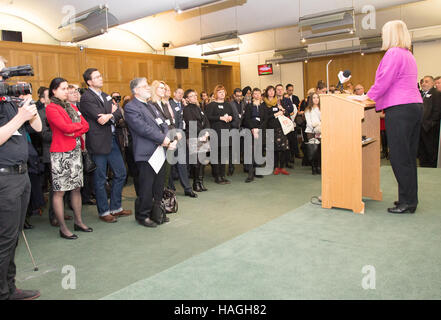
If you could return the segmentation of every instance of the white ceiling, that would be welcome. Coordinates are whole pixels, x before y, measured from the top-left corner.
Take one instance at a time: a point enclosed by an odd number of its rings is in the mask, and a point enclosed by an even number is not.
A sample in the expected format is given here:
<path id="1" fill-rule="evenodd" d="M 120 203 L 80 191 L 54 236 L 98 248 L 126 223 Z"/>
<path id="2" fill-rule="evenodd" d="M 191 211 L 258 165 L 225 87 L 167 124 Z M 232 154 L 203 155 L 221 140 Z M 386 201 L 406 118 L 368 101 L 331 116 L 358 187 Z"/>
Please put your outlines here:
<path id="1" fill-rule="evenodd" d="M 403 19 L 411 29 L 441 24 L 441 0 L 412 1 L 400 0 L 328 0 L 324 1 L 302 0 L 227 0 L 220 3 L 191 10 L 178 15 L 173 9 L 178 4 L 187 4 L 196 3 L 200 0 L 76 0 L 72 8 L 72 0 L 0 0 L 0 12 L 17 16 L 34 23 L 60 41 L 66 41 L 73 35 L 66 28 L 59 30 L 58 26 L 73 9 L 77 13 L 106 2 L 110 11 L 118 20 L 120 24 L 116 28 L 129 31 L 149 44 L 154 50 L 162 51 L 162 42 L 171 42 L 170 54 L 193 56 L 200 56 L 200 48 L 194 44 L 202 37 L 228 31 L 237 30 L 242 41 L 239 52 L 222 54 L 223 58 L 260 51 L 300 47 L 300 35 L 296 25 L 301 16 L 353 6 L 358 14 L 357 37 L 363 37 L 380 34 L 383 23 L 392 19 Z M 364 5 L 373 5 L 377 11 L 377 30 L 362 30 L 358 22 L 362 19 L 361 12 Z"/>

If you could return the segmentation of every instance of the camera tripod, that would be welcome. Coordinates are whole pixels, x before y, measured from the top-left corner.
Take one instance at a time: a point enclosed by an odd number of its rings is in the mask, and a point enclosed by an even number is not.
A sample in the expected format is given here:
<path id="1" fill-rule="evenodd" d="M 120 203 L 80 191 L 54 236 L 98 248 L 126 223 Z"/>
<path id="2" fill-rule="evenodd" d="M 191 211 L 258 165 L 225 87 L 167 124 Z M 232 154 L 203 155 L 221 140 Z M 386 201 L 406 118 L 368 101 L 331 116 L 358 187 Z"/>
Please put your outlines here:
<path id="1" fill-rule="evenodd" d="M 22 230 L 22 235 L 26 245 L 28 251 L 32 261 L 34 267 L 34 271 L 38 271 L 38 268 L 36 264 L 30 249 L 29 245 L 27 241 L 27 239 L 25 235 L 24 230 Z"/>

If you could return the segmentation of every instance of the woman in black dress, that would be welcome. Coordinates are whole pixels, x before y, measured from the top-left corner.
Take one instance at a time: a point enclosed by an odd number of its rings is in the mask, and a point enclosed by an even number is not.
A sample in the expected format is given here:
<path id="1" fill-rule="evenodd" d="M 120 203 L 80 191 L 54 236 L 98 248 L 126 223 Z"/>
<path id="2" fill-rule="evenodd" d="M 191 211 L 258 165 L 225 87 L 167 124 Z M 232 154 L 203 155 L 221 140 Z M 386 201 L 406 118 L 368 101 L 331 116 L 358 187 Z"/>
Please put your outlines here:
<path id="1" fill-rule="evenodd" d="M 216 131 L 218 139 L 218 164 L 212 164 L 213 171 L 216 183 L 221 184 L 229 184 L 230 182 L 225 177 L 225 163 L 222 163 L 221 159 L 222 149 L 229 148 L 223 152 L 231 151 L 230 145 L 223 146 L 221 142 L 221 130 L 231 130 L 232 126 L 231 123 L 233 119 L 233 111 L 231 105 L 225 101 L 226 89 L 221 85 L 217 85 L 214 90 L 214 101 L 207 105 L 205 113 L 210 123 L 211 128 Z"/>
<path id="2" fill-rule="evenodd" d="M 201 137 L 198 136 L 202 130 L 210 127 L 209 122 L 204 113 L 201 109 L 198 100 L 197 92 L 192 89 L 187 89 L 184 94 L 184 98 L 187 102 L 187 104 L 183 110 L 184 124 L 185 122 L 184 128 L 186 135 L 187 141 L 189 141 L 190 126 L 196 124 L 196 129 L 197 137 L 190 137 L 196 141 L 196 152 L 204 152 L 204 144 L 208 142 L 208 134 Z M 197 192 L 207 191 L 203 183 L 205 164 L 201 163 L 198 156 L 197 164 L 190 164 L 193 177 L 193 190 Z"/>

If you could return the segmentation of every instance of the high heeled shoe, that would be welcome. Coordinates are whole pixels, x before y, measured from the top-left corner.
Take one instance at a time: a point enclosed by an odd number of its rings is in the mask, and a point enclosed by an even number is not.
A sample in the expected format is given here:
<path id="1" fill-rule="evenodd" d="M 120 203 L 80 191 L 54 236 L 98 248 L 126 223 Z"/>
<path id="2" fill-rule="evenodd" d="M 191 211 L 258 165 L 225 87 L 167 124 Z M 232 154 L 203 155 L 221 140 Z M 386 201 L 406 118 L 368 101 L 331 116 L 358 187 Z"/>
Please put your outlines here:
<path id="1" fill-rule="evenodd" d="M 74 224 L 74 231 L 90 232 L 93 232 L 93 229 L 90 227 L 89 227 L 85 229 L 76 224 Z"/>
<path id="2" fill-rule="evenodd" d="M 78 236 L 74 234 L 73 234 L 70 236 L 65 235 L 61 230 L 59 230 L 60 236 L 61 237 L 65 239 L 72 240 L 78 239 Z"/>

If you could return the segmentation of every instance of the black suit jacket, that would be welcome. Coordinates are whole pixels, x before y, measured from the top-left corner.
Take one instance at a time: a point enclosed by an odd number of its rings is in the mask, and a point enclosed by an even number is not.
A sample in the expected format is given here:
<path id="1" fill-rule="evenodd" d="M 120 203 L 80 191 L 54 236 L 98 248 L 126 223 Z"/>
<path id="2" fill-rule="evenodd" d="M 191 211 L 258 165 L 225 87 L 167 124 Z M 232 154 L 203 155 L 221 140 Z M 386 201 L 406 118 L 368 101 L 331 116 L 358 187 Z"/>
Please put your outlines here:
<path id="1" fill-rule="evenodd" d="M 293 104 L 295 104 L 297 108 L 298 109 L 299 109 L 300 103 L 300 101 L 298 97 L 299 96 L 293 95 L 290 97 L 292 100 Z"/>
<path id="2" fill-rule="evenodd" d="M 243 122 L 244 127 L 251 129 L 256 128 L 261 129 L 265 129 L 265 127 L 267 119 L 267 107 L 265 103 L 261 103 L 259 107 L 259 115 L 260 121 L 257 119 L 252 117 L 252 110 L 255 106 L 252 104 L 248 104 L 245 106 L 245 110 Z"/>
<path id="3" fill-rule="evenodd" d="M 433 87 L 423 99 L 423 114 L 422 125 L 423 129 L 427 132 L 432 129 L 432 127 L 436 126 L 440 123 L 441 113 L 441 93 L 434 88 Z"/>
<path id="4" fill-rule="evenodd" d="M 170 98 L 169 102 L 174 114 L 175 123 L 175 127 L 178 129 L 182 129 L 183 131 L 183 109 L 184 107 L 181 101 L 181 107 L 178 106 L 178 105 L 174 100 Z"/>
<path id="5" fill-rule="evenodd" d="M 87 89 L 81 97 L 80 106 L 80 112 L 89 124 L 89 130 L 86 135 L 86 147 L 88 151 L 93 154 L 108 154 L 111 152 L 112 144 L 112 132 L 111 128 L 112 122 L 110 119 L 106 124 L 101 125 L 97 122 L 98 118 L 98 114 L 110 114 L 112 109 L 112 100 L 110 96 L 103 92 L 100 94 L 103 98 L 104 102 L 100 99 L 96 93 L 89 89 Z M 121 110 L 118 109 L 113 113 L 115 125 L 122 117 Z"/>

